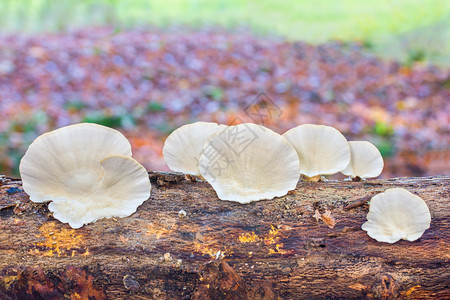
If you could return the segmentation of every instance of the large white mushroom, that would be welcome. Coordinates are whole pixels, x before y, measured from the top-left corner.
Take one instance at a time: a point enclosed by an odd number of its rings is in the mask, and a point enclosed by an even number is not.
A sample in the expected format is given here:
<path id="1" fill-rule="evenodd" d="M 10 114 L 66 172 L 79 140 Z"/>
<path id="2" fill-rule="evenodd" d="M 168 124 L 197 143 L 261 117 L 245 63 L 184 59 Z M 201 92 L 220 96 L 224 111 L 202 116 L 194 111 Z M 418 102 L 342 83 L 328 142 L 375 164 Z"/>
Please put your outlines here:
<path id="1" fill-rule="evenodd" d="M 67 223 L 73 228 L 77 228 L 101 218 L 118 217 L 128 216 L 136 211 L 137 207 L 150 197 L 151 186 L 147 171 L 138 162 L 131 158 L 131 147 L 127 139 L 118 131 L 110 128 L 95 124 L 82 123 L 61 128 L 44 134 L 38 137 L 29 147 L 21 161 L 19 168 L 24 190 L 33 202 L 45 202 L 52 201 L 49 205 L 49 210 L 53 212 L 54 217 L 62 222 Z"/>
<path id="2" fill-rule="evenodd" d="M 199 158 L 203 148 L 203 145 L 207 138 L 211 136 L 219 127 L 218 123 L 208 122 L 195 122 L 195 123 L 184 125 L 178 128 L 169 135 L 166 140 L 163 149 L 163 155 L 166 163 L 172 171 L 181 172 L 192 175 L 200 175 L 198 164 Z"/>
<path id="3" fill-rule="evenodd" d="M 371 178 L 379 176 L 383 170 L 384 164 L 382 156 L 379 150 L 374 145 L 367 141 L 350 141 L 349 143 L 351 154 L 351 158 L 350 162 L 344 170 L 340 171 L 345 175 L 349 176 L 353 178 L 358 178 L 362 179 L 367 178 Z"/>
<path id="4" fill-rule="evenodd" d="M 321 179 L 321 175 L 330 175 L 341 171 L 346 168 L 350 161 L 350 148 L 346 139 L 338 130 L 330 126 L 309 124 L 303 124 L 289 130 L 282 135 L 293 145 L 297 152 L 300 162 L 301 172 L 304 180 L 311 181 L 317 181 Z"/>
<path id="5" fill-rule="evenodd" d="M 414 241 L 420 238 L 426 229 L 430 228 L 431 216 L 428 207 L 424 201 L 419 197 L 401 188 L 392 188 L 373 197 L 370 202 L 370 207 L 366 222 L 362 225 L 362 229 L 365 230 L 370 237 L 380 242 L 394 243 L 401 239 L 410 241 Z"/>
<path id="6" fill-rule="evenodd" d="M 200 173 L 213 187 L 220 199 L 239 202 L 243 204 L 264 199 L 269 199 L 286 195 L 288 191 L 295 189 L 300 175 L 300 170 L 298 157 L 294 147 L 280 135 L 260 125 L 245 123 L 221 128 L 205 142 L 199 162 Z"/>

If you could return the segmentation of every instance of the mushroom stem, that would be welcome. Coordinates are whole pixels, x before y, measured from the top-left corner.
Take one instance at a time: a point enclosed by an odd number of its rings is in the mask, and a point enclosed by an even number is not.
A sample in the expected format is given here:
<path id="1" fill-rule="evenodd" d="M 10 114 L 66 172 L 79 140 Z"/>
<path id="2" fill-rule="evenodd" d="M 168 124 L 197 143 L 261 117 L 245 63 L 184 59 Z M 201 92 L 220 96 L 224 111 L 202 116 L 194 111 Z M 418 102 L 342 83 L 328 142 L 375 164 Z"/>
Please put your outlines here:
<path id="1" fill-rule="evenodd" d="M 194 182 L 201 181 L 205 181 L 205 179 L 200 175 L 196 175 L 186 174 L 185 176 L 189 181 Z"/>
<path id="2" fill-rule="evenodd" d="M 352 178 L 352 181 L 356 182 L 364 180 L 362 178 L 358 176 L 355 176 L 350 178 Z"/>
<path id="3" fill-rule="evenodd" d="M 303 180 L 301 181 L 317 182 L 322 181 L 324 178 L 323 179 L 322 175 L 317 175 L 310 177 L 307 176 L 302 174 L 301 179 Z"/>

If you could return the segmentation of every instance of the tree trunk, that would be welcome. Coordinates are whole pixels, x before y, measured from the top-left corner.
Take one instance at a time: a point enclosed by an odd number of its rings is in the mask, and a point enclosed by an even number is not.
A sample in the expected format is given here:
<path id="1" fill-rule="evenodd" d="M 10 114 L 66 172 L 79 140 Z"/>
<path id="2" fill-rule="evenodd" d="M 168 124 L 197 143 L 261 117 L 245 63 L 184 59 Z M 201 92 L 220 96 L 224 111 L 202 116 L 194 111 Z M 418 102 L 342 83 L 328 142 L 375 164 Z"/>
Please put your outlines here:
<path id="1" fill-rule="evenodd" d="M 245 205 L 219 200 L 209 184 L 195 178 L 173 173 L 151 172 L 152 190 L 151 199 L 143 203 L 131 217 L 104 219 L 75 230 L 53 218 L 46 205 L 32 203 L 21 188 L 21 181 L 8 178 L 0 179 L 0 299 L 122 299 L 269 299 L 372 298 L 449 299 L 450 272 L 449 268 L 450 248 L 449 177 L 404 178 L 355 182 L 339 181 L 315 182 L 300 182 L 295 190 L 284 197 Z M 394 244 L 381 243 L 370 238 L 361 228 L 366 219 L 370 197 L 391 187 L 402 187 L 420 196 L 429 206 L 432 217 L 431 227 L 416 242 L 400 241 Z"/>

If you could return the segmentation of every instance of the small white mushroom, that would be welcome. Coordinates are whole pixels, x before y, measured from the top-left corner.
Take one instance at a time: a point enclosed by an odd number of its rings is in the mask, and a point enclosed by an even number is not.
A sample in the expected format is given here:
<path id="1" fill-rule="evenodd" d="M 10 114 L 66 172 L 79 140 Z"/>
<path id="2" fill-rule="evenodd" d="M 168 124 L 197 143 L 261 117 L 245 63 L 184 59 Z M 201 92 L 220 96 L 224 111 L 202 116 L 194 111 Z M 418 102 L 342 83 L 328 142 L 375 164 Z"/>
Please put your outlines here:
<path id="1" fill-rule="evenodd" d="M 299 162 L 297 154 L 293 146 L 280 135 L 260 125 L 245 123 L 234 126 L 222 127 L 206 141 L 200 159 L 200 171 L 202 176 L 212 185 L 220 199 L 244 203 L 283 196 L 296 187 L 300 174 Z"/>
<path id="2" fill-rule="evenodd" d="M 367 141 L 350 141 L 349 143 L 351 154 L 351 158 L 350 162 L 346 168 L 341 171 L 344 175 L 350 176 L 353 178 L 371 178 L 379 176 L 383 170 L 384 164 L 382 156 L 380 152 L 374 145 Z"/>
<path id="3" fill-rule="evenodd" d="M 305 180 L 315 181 L 320 180 L 321 175 L 330 175 L 342 171 L 350 163 L 350 148 L 346 139 L 338 130 L 330 126 L 309 124 L 303 124 L 289 130 L 282 135 L 293 145 L 297 152 L 300 162 L 301 172 Z"/>
<path id="4" fill-rule="evenodd" d="M 178 213 L 179 218 L 183 218 L 187 216 L 187 214 L 185 210 L 180 210 Z"/>
<path id="5" fill-rule="evenodd" d="M 31 144 L 21 161 L 19 168 L 24 190 L 33 202 L 45 202 L 52 201 L 49 205 L 49 210 L 53 212 L 54 217 L 62 222 L 67 223 L 73 228 L 77 228 L 101 218 L 122 217 L 130 215 L 136 211 L 137 207 L 149 198 L 151 186 L 147 171 L 138 162 L 131 158 L 131 146 L 126 138 L 118 131 L 101 125 L 84 123 L 64 127 L 41 135 Z"/>
<path id="6" fill-rule="evenodd" d="M 184 125 L 178 128 L 169 135 L 166 140 L 163 149 L 163 154 L 165 161 L 171 170 L 177 172 L 181 172 L 192 175 L 200 175 L 198 168 L 198 161 L 203 148 L 203 145 L 207 138 L 211 136 L 219 127 L 218 123 L 206 122 L 195 122 L 195 123 Z"/>
<path id="7" fill-rule="evenodd" d="M 366 222 L 362 225 L 362 229 L 365 230 L 370 237 L 380 242 L 394 243 L 401 239 L 410 241 L 414 241 L 420 238 L 426 229 L 430 228 L 431 216 L 428 207 L 424 201 L 419 197 L 401 188 L 392 188 L 373 197 L 370 202 L 370 207 Z"/>

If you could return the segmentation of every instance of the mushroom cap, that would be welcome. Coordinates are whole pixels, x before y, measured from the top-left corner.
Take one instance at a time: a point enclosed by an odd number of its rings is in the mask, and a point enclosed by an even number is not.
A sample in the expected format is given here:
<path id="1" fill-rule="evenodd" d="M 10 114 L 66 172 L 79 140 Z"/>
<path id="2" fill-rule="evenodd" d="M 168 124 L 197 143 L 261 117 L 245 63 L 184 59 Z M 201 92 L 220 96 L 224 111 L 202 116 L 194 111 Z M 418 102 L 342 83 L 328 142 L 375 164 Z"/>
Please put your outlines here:
<path id="1" fill-rule="evenodd" d="M 233 126 L 222 127 L 205 142 L 199 162 L 199 167 L 201 174 L 212 186 L 220 199 L 238 202 L 242 204 L 260 200 L 283 196 L 290 190 L 295 189 L 300 175 L 300 170 L 298 157 L 294 147 L 280 135 L 263 126 L 249 123 L 245 123 Z"/>
<path id="2" fill-rule="evenodd" d="M 24 190 L 33 202 L 41 202 L 54 201 L 48 205 L 50 210 L 54 213 L 54 217 L 62 222 L 67 223 L 73 228 L 77 228 L 103 217 L 126 216 L 134 212 L 141 203 L 149 198 L 151 187 L 147 171 L 138 162 L 131 158 L 131 147 L 128 141 L 121 133 L 116 130 L 96 124 L 84 123 L 68 126 L 46 133 L 38 137 L 29 147 L 21 161 L 19 168 Z"/>
<path id="3" fill-rule="evenodd" d="M 208 122 L 195 122 L 195 123 L 184 125 L 178 128 L 169 135 L 166 140 L 163 149 L 163 155 L 166 163 L 172 171 L 181 172 L 192 175 L 200 175 L 198 168 L 198 161 L 203 148 L 203 144 L 212 134 L 216 132 L 219 127 L 218 123 Z"/>
<path id="4" fill-rule="evenodd" d="M 370 237 L 380 242 L 394 243 L 400 239 L 404 239 L 410 241 L 414 241 L 421 237 L 425 230 L 430 227 L 431 217 L 428 207 L 424 201 L 419 197 L 401 188 L 392 188 L 373 197 L 370 202 L 370 207 L 366 222 L 362 225 L 362 229 L 365 230 Z"/>
<path id="5" fill-rule="evenodd" d="M 379 176 L 383 170 L 384 164 L 382 156 L 379 150 L 371 143 L 367 141 L 350 141 L 349 143 L 351 154 L 351 158 L 350 162 L 346 168 L 341 171 L 344 175 L 355 177 L 357 176 L 361 178 L 371 178 Z"/>
<path id="6" fill-rule="evenodd" d="M 282 135 L 294 146 L 298 154 L 300 162 L 301 174 L 311 177 L 319 175 L 330 175 L 341 171 L 350 163 L 350 148 L 346 139 L 338 130 L 330 126 L 309 124 L 303 124 L 289 130 Z"/>

